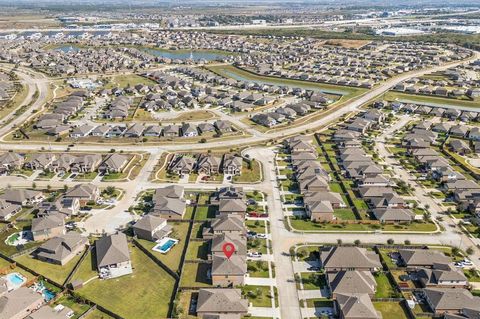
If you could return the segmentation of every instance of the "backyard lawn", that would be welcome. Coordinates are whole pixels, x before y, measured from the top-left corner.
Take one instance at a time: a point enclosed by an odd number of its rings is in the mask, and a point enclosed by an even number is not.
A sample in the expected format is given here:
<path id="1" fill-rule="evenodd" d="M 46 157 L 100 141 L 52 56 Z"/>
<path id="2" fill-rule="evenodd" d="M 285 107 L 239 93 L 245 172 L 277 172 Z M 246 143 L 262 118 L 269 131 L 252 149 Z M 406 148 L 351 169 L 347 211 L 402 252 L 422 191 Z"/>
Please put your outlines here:
<path id="1" fill-rule="evenodd" d="M 374 275 L 374 277 L 377 283 L 377 290 L 375 294 L 375 297 L 380 298 L 389 298 L 396 297 L 397 294 L 389 280 L 386 274 L 382 273 L 379 273 Z"/>
<path id="2" fill-rule="evenodd" d="M 167 236 L 179 240 L 177 244 L 172 247 L 170 251 L 165 254 L 151 250 L 157 243 L 144 240 L 138 240 L 142 246 L 146 248 L 163 263 L 168 267 L 175 272 L 180 266 L 180 260 L 183 253 L 184 248 L 187 241 L 186 238 L 188 230 L 189 224 L 188 222 L 176 222 L 169 224 L 174 227 L 172 233 Z"/>
<path id="3" fill-rule="evenodd" d="M 216 211 L 218 210 L 216 206 L 208 205 L 210 206 L 198 206 L 196 207 L 195 220 L 204 220 L 211 219 L 215 218 Z"/>
<path id="4" fill-rule="evenodd" d="M 6 244 L 6 240 L 9 236 L 22 230 L 29 230 L 31 227 L 31 221 L 27 222 L 17 222 L 15 226 L 17 228 L 10 228 L 6 231 L 2 232 L 0 235 L 0 250 L 4 255 L 10 256 L 20 251 L 17 247 Z M 25 250 L 37 246 L 41 244 L 41 242 L 29 242 L 20 249 Z"/>
<path id="5" fill-rule="evenodd" d="M 113 319 L 112 317 L 104 313 L 97 309 L 95 309 L 95 310 L 88 314 L 84 319 Z"/>
<path id="6" fill-rule="evenodd" d="M 209 244 L 208 241 L 190 241 L 188 245 L 186 256 L 186 260 L 199 260 L 197 259 L 205 260 L 207 259 L 208 251 Z"/>
<path id="7" fill-rule="evenodd" d="M 212 287 L 211 280 L 206 276 L 211 266 L 209 264 L 201 263 L 186 263 L 184 264 L 180 283 L 180 287 Z"/>
<path id="8" fill-rule="evenodd" d="M 82 254 L 77 255 L 64 266 L 52 264 L 50 263 L 41 261 L 33 258 L 28 254 L 24 254 L 14 259 L 17 263 L 24 265 L 40 274 L 41 275 L 61 285 L 63 284 L 67 277 L 73 269 L 80 259 Z"/>
<path id="9" fill-rule="evenodd" d="M 373 302 L 373 304 L 375 308 L 376 309 L 382 313 L 383 318 L 394 319 L 407 319 L 409 318 L 406 313 L 405 310 L 400 303 L 396 302 Z"/>
<path id="10" fill-rule="evenodd" d="M 344 209 L 334 209 L 334 213 L 333 213 L 335 217 L 341 220 L 355 220 L 357 219 L 354 213 L 351 209 L 347 208 L 342 208 Z"/>
<path id="11" fill-rule="evenodd" d="M 333 301 L 328 299 L 322 298 L 318 298 L 314 299 L 308 299 L 306 300 L 307 304 L 307 307 L 314 308 L 322 308 L 329 307 L 333 308 Z"/>
<path id="12" fill-rule="evenodd" d="M 63 295 L 57 300 L 56 300 L 52 306 L 54 307 L 58 305 L 62 305 L 71 309 L 74 311 L 74 316 L 69 319 L 76 319 L 84 313 L 91 307 L 87 305 L 75 302 L 74 298 L 68 295 Z"/>
<path id="13" fill-rule="evenodd" d="M 167 317 L 169 301 L 173 292 L 174 282 L 173 278 L 144 254 L 139 248 L 129 245 L 133 269 L 133 274 L 109 280 L 102 280 L 96 279 L 88 283 L 82 288 L 78 290 L 79 294 L 93 301 L 127 319 L 148 318 L 162 318 Z M 87 268 L 91 267 L 91 261 L 87 258 L 84 262 Z"/>

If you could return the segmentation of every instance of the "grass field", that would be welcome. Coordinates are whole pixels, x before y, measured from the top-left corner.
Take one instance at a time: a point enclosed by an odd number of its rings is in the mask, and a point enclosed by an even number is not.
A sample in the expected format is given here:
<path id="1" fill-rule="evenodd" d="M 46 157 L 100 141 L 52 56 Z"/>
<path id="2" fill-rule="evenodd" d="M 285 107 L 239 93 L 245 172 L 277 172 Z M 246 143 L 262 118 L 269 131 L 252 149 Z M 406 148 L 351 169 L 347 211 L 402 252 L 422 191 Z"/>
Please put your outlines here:
<path id="1" fill-rule="evenodd" d="M 382 225 L 378 224 L 377 225 L 367 224 L 329 224 L 315 223 L 309 220 L 290 218 L 291 223 L 292 227 L 296 230 L 303 231 L 336 231 L 340 232 L 347 231 L 374 231 L 378 230 L 389 231 L 420 232 L 431 232 L 436 230 L 435 224 L 431 223 L 414 222 L 410 224 L 403 225 L 387 224 Z"/>
<path id="2" fill-rule="evenodd" d="M 186 255 L 186 260 L 199 260 L 197 259 L 206 260 L 207 258 L 208 252 L 208 248 L 209 244 L 208 241 L 190 241 L 188 245 L 188 247 Z"/>
<path id="3" fill-rule="evenodd" d="M 163 318 L 167 317 L 169 301 L 173 292 L 174 280 L 173 278 L 144 254 L 136 247 L 129 245 L 133 269 L 133 274 L 107 280 L 94 280 L 78 290 L 79 294 L 95 302 L 127 319 L 148 318 Z M 91 262 L 87 257 L 81 265 L 86 268 L 92 273 Z M 82 278 L 86 270 L 82 269 Z"/>
<path id="4" fill-rule="evenodd" d="M 62 285 L 65 280 L 69 274 L 78 262 L 80 260 L 81 254 L 77 255 L 64 266 L 52 264 L 32 258 L 29 254 L 25 254 L 15 258 L 16 262 L 36 271 L 38 273 L 49 279 L 50 279 L 59 284 Z"/>
<path id="5" fill-rule="evenodd" d="M 88 314 L 84 319 L 113 319 L 112 317 L 104 313 L 97 309 L 95 309 L 95 310 Z"/>
<path id="6" fill-rule="evenodd" d="M 260 162 L 253 159 L 251 169 L 249 169 L 247 163 L 243 163 L 242 167 L 241 174 L 240 176 L 234 176 L 233 178 L 233 182 L 236 183 L 251 183 L 260 182 L 262 179 L 261 166 Z"/>
<path id="7" fill-rule="evenodd" d="M 383 318 L 394 319 L 407 319 L 408 317 L 405 311 L 405 310 L 400 303 L 396 302 L 373 302 L 373 304 L 375 308 L 376 309 L 382 313 Z"/>
<path id="8" fill-rule="evenodd" d="M 396 297 L 396 293 L 386 274 L 382 273 L 377 273 L 379 274 L 374 275 L 375 280 L 377 284 L 377 290 L 375 294 L 375 297 L 380 298 L 389 298 Z"/>
<path id="9" fill-rule="evenodd" d="M 412 94 L 397 92 L 393 92 L 391 91 L 385 94 L 385 100 L 390 101 L 398 101 L 402 102 L 402 101 L 414 103 L 425 104 L 455 106 L 476 107 L 480 107 L 480 103 L 478 101 L 462 100 L 455 99 L 451 98 L 445 98 L 432 96 L 428 96 Z"/>
<path id="10" fill-rule="evenodd" d="M 151 86 L 155 84 L 156 83 L 151 80 L 138 75 L 133 74 L 130 74 L 126 75 L 118 75 L 108 78 L 104 79 L 108 81 L 104 88 L 108 89 L 111 89 L 116 87 L 125 88 L 129 86 L 133 87 L 138 84 L 142 84 Z"/>
<path id="11" fill-rule="evenodd" d="M 54 302 L 53 306 L 61 305 L 60 304 L 73 310 L 74 312 L 74 316 L 69 319 L 76 319 L 84 313 L 91 307 L 85 304 L 77 303 L 74 299 L 74 298 L 68 295 L 64 295 Z"/>
<path id="12" fill-rule="evenodd" d="M 180 287 L 212 287 L 211 280 L 207 278 L 207 273 L 211 266 L 209 264 L 193 263 L 185 263 L 184 265 L 180 283 Z"/>

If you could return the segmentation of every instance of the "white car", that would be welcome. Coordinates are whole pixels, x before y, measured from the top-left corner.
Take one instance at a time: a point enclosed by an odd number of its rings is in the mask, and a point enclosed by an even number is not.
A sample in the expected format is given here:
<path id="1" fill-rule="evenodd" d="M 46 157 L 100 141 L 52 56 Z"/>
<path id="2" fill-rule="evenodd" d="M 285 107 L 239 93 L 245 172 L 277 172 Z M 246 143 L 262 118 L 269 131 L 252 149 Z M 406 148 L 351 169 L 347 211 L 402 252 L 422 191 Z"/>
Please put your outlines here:
<path id="1" fill-rule="evenodd" d="M 253 258 L 261 258 L 262 254 L 263 253 L 255 252 L 249 252 L 247 255 L 248 257 Z"/>
<path id="2" fill-rule="evenodd" d="M 257 233 L 256 237 L 258 238 L 265 239 L 267 238 L 267 235 L 262 233 Z"/>

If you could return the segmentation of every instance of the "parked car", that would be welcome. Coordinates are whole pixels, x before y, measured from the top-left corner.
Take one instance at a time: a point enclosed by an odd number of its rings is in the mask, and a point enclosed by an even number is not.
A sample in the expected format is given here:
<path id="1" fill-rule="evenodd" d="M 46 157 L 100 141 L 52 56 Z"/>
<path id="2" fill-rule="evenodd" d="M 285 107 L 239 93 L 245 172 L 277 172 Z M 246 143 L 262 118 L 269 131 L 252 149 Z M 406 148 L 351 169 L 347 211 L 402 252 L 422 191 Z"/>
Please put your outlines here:
<path id="1" fill-rule="evenodd" d="M 321 269 L 320 267 L 314 266 L 310 266 L 312 267 L 309 267 L 308 266 L 307 271 L 320 271 Z"/>
<path id="2" fill-rule="evenodd" d="M 248 252 L 247 255 L 248 257 L 253 258 L 261 258 L 262 254 L 263 253 L 257 252 Z"/>
<path id="3" fill-rule="evenodd" d="M 266 234 L 258 233 L 256 237 L 258 238 L 265 239 L 267 238 L 267 235 Z"/>

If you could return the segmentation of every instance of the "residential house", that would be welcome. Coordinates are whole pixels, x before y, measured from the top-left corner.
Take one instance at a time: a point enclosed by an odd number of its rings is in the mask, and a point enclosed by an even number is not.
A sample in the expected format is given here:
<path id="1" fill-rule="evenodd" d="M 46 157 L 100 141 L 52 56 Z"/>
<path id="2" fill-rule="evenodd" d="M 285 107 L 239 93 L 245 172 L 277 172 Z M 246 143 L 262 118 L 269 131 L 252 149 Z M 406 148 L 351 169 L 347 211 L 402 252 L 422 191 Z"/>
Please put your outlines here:
<path id="1" fill-rule="evenodd" d="M 127 165 L 129 161 L 128 162 L 128 157 L 124 155 L 116 153 L 114 153 L 110 155 L 99 165 L 98 170 L 101 174 L 106 175 L 110 174 L 111 173 L 119 173 L 123 172 Z"/>
<path id="2" fill-rule="evenodd" d="M 41 241 L 49 239 L 55 237 L 63 235 L 66 233 L 64 216 L 59 214 L 53 214 L 43 217 L 37 217 L 32 219 L 31 231 L 32 235 L 34 241 Z"/>
<path id="3" fill-rule="evenodd" d="M 84 251 L 85 248 L 88 244 L 88 239 L 75 232 L 69 232 L 65 234 L 57 237 L 51 238 L 36 249 L 33 253 L 34 257 L 42 261 L 64 266 L 66 264 L 77 255 Z"/>
<path id="4" fill-rule="evenodd" d="M 214 255 L 212 259 L 212 265 L 211 274 L 212 282 L 213 286 L 220 287 L 233 287 L 244 284 L 244 279 L 247 272 L 247 266 L 245 256 L 233 255 L 229 258 L 221 255 Z"/>
<path id="5" fill-rule="evenodd" d="M 196 306 L 197 316 L 204 319 L 211 318 L 222 318 L 224 317 L 232 319 L 240 319 L 248 313 L 248 301 L 242 297 L 241 289 L 206 289 L 204 288 L 199 290 Z"/>
<path id="6" fill-rule="evenodd" d="M 235 175 L 241 175 L 242 171 L 243 160 L 240 156 L 233 154 L 225 154 L 223 160 L 222 166 L 222 170 L 224 174 Z"/>
<path id="7" fill-rule="evenodd" d="M 116 233 L 118 234 L 108 235 L 103 237 L 95 242 L 96 254 L 96 263 L 100 278 L 105 279 L 115 278 L 133 273 L 130 254 L 126 236 L 122 233 Z"/>
<path id="8" fill-rule="evenodd" d="M 133 225 L 133 233 L 137 238 L 154 242 L 161 239 L 166 236 L 172 231 L 172 227 L 167 224 L 167 220 L 163 218 L 148 214 L 145 215 Z"/>
<path id="9" fill-rule="evenodd" d="M 23 319 L 33 312 L 41 307 L 44 303 L 44 299 L 42 295 L 32 289 L 25 287 L 21 287 L 11 291 L 0 297 L 0 319 Z"/>
<path id="10" fill-rule="evenodd" d="M 93 184 L 90 183 L 86 184 L 78 184 L 76 185 L 65 193 L 64 198 L 74 199 L 75 198 L 79 200 L 81 206 L 88 205 L 89 202 L 96 202 L 100 196 L 100 192 L 98 187 Z"/>
<path id="11" fill-rule="evenodd" d="M 346 270 L 371 271 L 376 271 L 381 268 L 381 265 L 379 257 L 375 252 L 369 251 L 365 248 L 355 247 L 346 247 L 336 246 L 334 247 L 327 247 L 320 250 L 320 263 L 326 272 L 334 272 Z"/>

